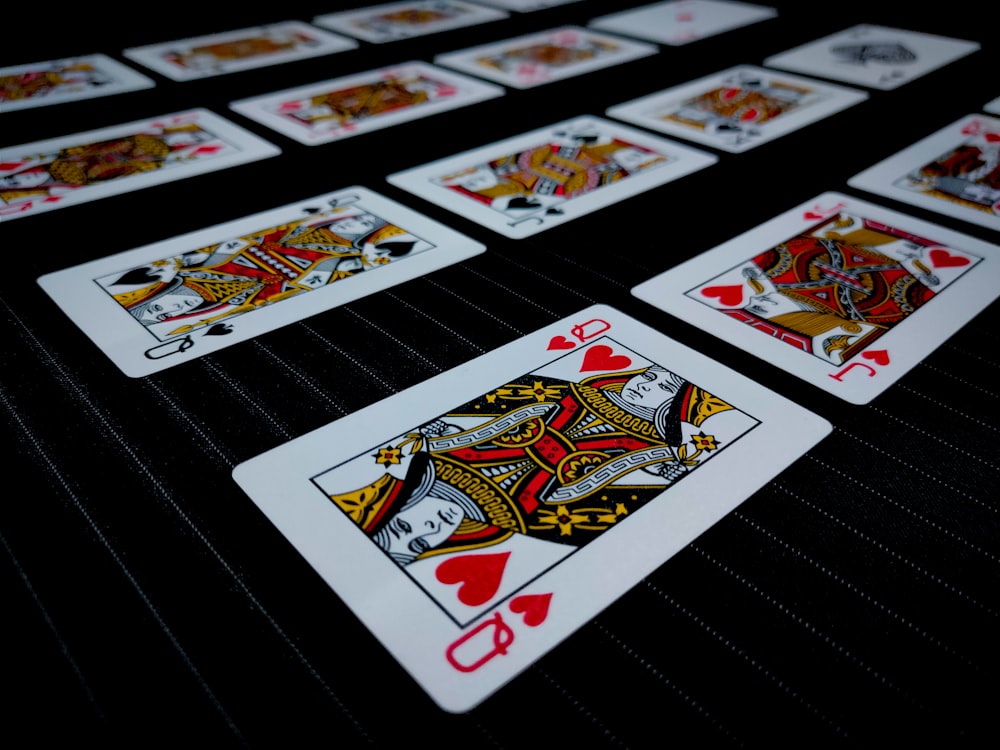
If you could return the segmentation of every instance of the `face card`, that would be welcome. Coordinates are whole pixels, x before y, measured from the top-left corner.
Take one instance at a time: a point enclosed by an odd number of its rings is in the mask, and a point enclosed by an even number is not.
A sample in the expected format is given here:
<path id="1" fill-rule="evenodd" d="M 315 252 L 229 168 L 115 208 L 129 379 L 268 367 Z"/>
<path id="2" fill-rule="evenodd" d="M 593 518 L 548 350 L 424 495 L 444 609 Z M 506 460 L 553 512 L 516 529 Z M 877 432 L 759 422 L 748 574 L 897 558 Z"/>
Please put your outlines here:
<path id="1" fill-rule="evenodd" d="M 268 26 L 242 29 L 216 34 L 125 49 L 123 55 L 175 81 L 187 81 L 324 55 L 356 48 L 358 42 L 297 21 L 289 21 Z"/>
<path id="2" fill-rule="evenodd" d="M 778 13 L 775 8 L 730 0 L 671 0 L 667 2 L 658 2 L 594 18 L 588 23 L 590 27 L 672 46 L 678 46 L 775 17 Z"/>
<path id="3" fill-rule="evenodd" d="M 389 199 L 364 188 L 356 186 L 42 276 L 37 281 L 75 325 L 79 326 L 129 377 L 141 377 L 218 350 L 482 253 L 486 247 Z"/>
<path id="4" fill-rule="evenodd" d="M 371 71 L 230 103 L 233 110 L 306 145 L 323 144 L 395 125 L 504 95 L 502 88 L 420 62 L 415 61 L 388 68 Z"/>
<path id="5" fill-rule="evenodd" d="M 237 466 L 233 478 L 410 674 L 445 711 L 468 711 L 600 612 L 828 434 L 829 422 L 609 307 L 599 304 Z"/>
<path id="6" fill-rule="evenodd" d="M 583 116 L 386 177 L 389 182 L 504 235 L 519 240 L 706 167 L 719 160 L 715 156 L 601 118 Z"/>
<path id="7" fill-rule="evenodd" d="M 433 59 L 436 63 L 516 88 L 524 89 L 586 73 L 657 53 L 658 47 L 572 26 L 560 28 L 438 55 Z"/>
<path id="8" fill-rule="evenodd" d="M 1000 96 L 984 105 L 983 110 L 990 113 L 1000 115 Z"/>
<path id="9" fill-rule="evenodd" d="M 0 68 L 0 113 L 151 88 L 155 85 L 152 80 L 104 54 L 89 55 Z"/>
<path id="10" fill-rule="evenodd" d="M 91 131 L 0 149 L 0 221 L 6 221 L 168 182 L 273 156 L 281 153 L 278 148 L 207 110 L 196 109 Z"/>
<path id="11" fill-rule="evenodd" d="M 670 135 L 674 135 L 731 152 L 741 152 L 774 139 L 843 110 L 868 98 L 868 93 L 744 64 L 682 85 L 611 107 L 605 112 L 609 116 Z"/>
<path id="12" fill-rule="evenodd" d="M 976 42 L 875 25 L 861 24 L 770 57 L 764 61 L 764 65 L 885 90 L 893 89 L 952 62 L 979 49 L 980 45 Z"/>
<path id="13" fill-rule="evenodd" d="M 969 115 L 959 120 L 847 180 L 850 186 L 1000 231 L 1000 119 L 986 116 Z"/>
<path id="14" fill-rule="evenodd" d="M 837 193 L 826 193 L 633 288 L 633 295 L 854 404 L 867 404 L 913 367 L 1000 295 L 1000 247 Z"/>
<path id="15" fill-rule="evenodd" d="M 409 1 L 372 6 L 349 11 L 330 13 L 313 18 L 314 24 L 373 43 L 383 43 L 465 27 L 510 17 L 507 12 L 499 9 L 455 0 L 407 0 Z"/>

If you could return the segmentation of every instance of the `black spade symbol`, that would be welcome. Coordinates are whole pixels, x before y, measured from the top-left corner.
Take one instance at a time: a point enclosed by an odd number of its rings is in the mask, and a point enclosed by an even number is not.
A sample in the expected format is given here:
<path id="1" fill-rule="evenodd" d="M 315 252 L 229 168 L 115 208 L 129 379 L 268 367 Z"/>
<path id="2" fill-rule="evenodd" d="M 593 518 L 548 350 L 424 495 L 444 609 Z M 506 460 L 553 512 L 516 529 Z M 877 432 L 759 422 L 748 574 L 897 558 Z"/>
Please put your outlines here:
<path id="1" fill-rule="evenodd" d="M 546 210 L 546 214 L 555 215 L 560 215 L 564 213 L 562 209 L 557 207 L 553 207 Z"/>
<path id="2" fill-rule="evenodd" d="M 229 324 L 221 323 L 217 323 L 212 326 L 206 331 L 205 335 L 226 335 L 232 332 L 233 328 Z"/>
<path id="3" fill-rule="evenodd" d="M 541 203 L 519 196 L 511 199 L 507 205 L 508 209 L 528 209 L 540 207 Z"/>

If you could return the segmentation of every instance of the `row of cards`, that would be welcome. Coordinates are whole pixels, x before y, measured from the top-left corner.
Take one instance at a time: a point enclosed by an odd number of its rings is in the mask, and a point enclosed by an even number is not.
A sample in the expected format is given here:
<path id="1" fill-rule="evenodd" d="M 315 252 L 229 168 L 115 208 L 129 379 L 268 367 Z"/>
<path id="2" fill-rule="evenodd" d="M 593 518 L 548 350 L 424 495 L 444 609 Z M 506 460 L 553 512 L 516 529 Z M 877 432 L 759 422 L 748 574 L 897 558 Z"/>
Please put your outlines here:
<path id="1" fill-rule="evenodd" d="M 467 711 L 520 673 L 823 439 L 832 429 L 826 419 L 606 305 L 596 305 L 241 464 L 232 477 L 432 698 L 447 711 Z M 1000 295 L 1000 247 L 833 191 L 820 195 L 633 288 L 634 296 L 853 404 L 867 404 Z M 39 285 L 129 377 L 149 375 L 482 253 L 485 245 L 363 186 L 356 185 L 40 277 Z M 585 115 L 386 177 L 390 183 L 511 238 L 526 237 L 713 165 L 718 157 L 612 120 Z M 0 151 L 1 216 L 7 219 L 276 155 L 279 149 L 205 109 Z M 751 66 L 741 66 L 607 110 L 610 117 L 730 151 L 744 150 L 862 101 L 863 92 Z M 503 94 L 497 87 L 418 61 L 387 69 L 233 105 L 241 114 L 268 113 L 276 130 L 314 127 L 316 144 Z M 852 179 L 849 184 L 996 228 L 1000 213 L 997 173 L 1000 119 L 973 114 Z M 537 58 L 520 59 L 507 48 L 479 50 L 465 61 L 534 83 L 558 79 L 561 64 L 596 65 L 609 38 L 626 54 L 648 54 L 644 46 L 570 26 L 545 33 Z M 863 67 L 930 60 L 931 47 L 909 60 L 870 27 L 858 27 L 848 47 Z M 711 4 L 680 0 L 637 10 L 639 18 L 668 4 L 673 18 Z M 891 74 L 868 85 L 888 88 L 906 77 Z M 455 3 L 421 3 L 428 12 Z"/>
<path id="2" fill-rule="evenodd" d="M 463 214 L 508 237 L 521 238 L 714 163 L 716 156 L 598 118 L 583 117 L 388 176 L 389 181 L 423 198 Z M 0 219 L 9 220 L 277 155 L 281 149 L 205 109 L 191 111 L 0 149 Z M 608 116 L 733 153 L 747 150 L 866 100 L 867 93 L 744 64 L 678 87 L 607 108 Z M 277 95 L 233 104 L 233 109 L 306 143 L 327 142 L 425 117 L 502 95 L 502 89 L 419 61 Z M 852 179 L 850 185 L 995 229 L 1000 228 L 997 117 L 969 116 L 907 148 Z"/>
<path id="3" fill-rule="evenodd" d="M 358 40 L 379 43 L 467 27 L 506 18 L 506 11 L 457 0 L 412 0 L 317 16 L 312 24 L 290 21 L 123 49 L 123 56 L 175 81 L 186 81 L 333 54 L 358 48 Z M 0 68 L 0 102 L 6 111 L 153 87 L 155 82 L 103 54 Z M 776 16 L 775 9 L 727 0 L 673 0 L 646 5 L 637 10 L 594 18 L 591 27 L 664 44 L 685 43 Z M 485 53 L 494 59 L 481 69 L 488 72 L 490 64 L 507 70 L 515 80 L 511 67 L 524 67 L 523 84 L 536 84 L 549 80 L 544 73 L 564 66 L 584 72 L 585 68 L 621 62 L 619 45 L 641 55 L 656 53 L 657 47 L 609 37 L 606 41 L 594 36 L 593 43 L 564 46 L 532 35 L 492 45 L 490 50 L 471 48 L 455 55 L 468 63 Z M 493 4 L 513 10 L 528 11 L 576 0 L 494 0 Z"/>
<path id="4" fill-rule="evenodd" d="M 773 9 L 724 0 L 671 0 L 592 20 L 587 28 L 569 26 L 439 54 L 435 63 L 517 88 L 529 88 L 657 53 L 659 44 L 675 44 L 704 37 L 775 16 Z M 766 66 L 882 89 L 894 88 L 979 49 L 978 43 L 929 34 L 861 24 L 765 59 Z M 276 24 L 126 49 L 121 54 L 170 79 L 185 81 L 357 49 L 357 41 L 294 20 Z M 102 53 L 81 57 L 30 63 L 0 68 L 0 104 L 8 111 L 154 87 L 154 81 Z M 396 5 L 434 6 L 433 11 L 395 10 L 374 15 L 374 9 L 359 12 L 320 17 L 316 21 L 363 38 L 376 26 L 402 26 L 419 33 L 482 22 L 498 11 L 449 0 Z M 380 41 L 399 36 L 389 32 Z"/>

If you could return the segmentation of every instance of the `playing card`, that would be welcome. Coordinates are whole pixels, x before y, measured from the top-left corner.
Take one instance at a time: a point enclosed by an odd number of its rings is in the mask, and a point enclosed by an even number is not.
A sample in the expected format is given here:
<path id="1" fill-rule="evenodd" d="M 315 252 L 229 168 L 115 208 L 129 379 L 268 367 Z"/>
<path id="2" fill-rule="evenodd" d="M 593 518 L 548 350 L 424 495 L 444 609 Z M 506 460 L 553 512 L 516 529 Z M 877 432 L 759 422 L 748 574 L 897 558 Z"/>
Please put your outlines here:
<path id="1" fill-rule="evenodd" d="M 438 55 L 434 59 L 435 63 L 495 81 L 515 88 L 524 89 L 594 71 L 657 53 L 659 48 L 654 45 L 632 41 L 574 26 L 564 27 Z"/>
<path id="2" fill-rule="evenodd" d="M 377 130 L 503 95 L 503 88 L 416 61 L 389 67 L 234 102 L 229 105 L 235 111 L 307 145 L 321 144 Z"/>
<path id="3" fill-rule="evenodd" d="M 383 43 L 460 28 L 509 17 L 508 13 L 502 10 L 457 0 L 409 0 L 405 2 L 391 3 L 320 15 L 312 19 L 314 24 L 373 43 Z"/>
<path id="4" fill-rule="evenodd" d="M 829 423 L 797 405 L 609 307 L 599 304 L 243 463 L 233 471 L 234 479 L 385 647 L 443 709 L 454 712 L 469 710 L 582 626 L 827 435 Z"/>
<path id="5" fill-rule="evenodd" d="M 987 112 L 1000 115 L 1000 96 L 984 105 L 983 110 Z"/>
<path id="6" fill-rule="evenodd" d="M 771 7 L 728 0 L 671 0 L 667 2 L 658 2 L 597 17 L 591 20 L 587 26 L 668 45 L 678 46 L 775 17 L 778 11 Z"/>
<path id="7" fill-rule="evenodd" d="M 6 221 L 176 180 L 273 156 L 281 153 L 278 148 L 207 110 L 196 109 L 56 138 L 0 149 L 0 221 Z"/>
<path id="8" fill-rule="evenodd" d="M 566 4 L 573 2 L 578 2 L 578 0 L 476 0 L 478 3 L 490 6 L 498 7 L 519 12 L 529 12 Z"/>
<path id="9" fill-rule="evenodd" d="M 215 34 L 125 49 L 122 55 L 176 81 L 192 80 L 324 55 L 356 48 L 358 42 L 297 21 L 289 21 L 267 26 L 242 29 Z"/>
<path id="10" fill-rule="evenodd" d="M 1000 295 L 1000 247 L 837 193 L 826 193 L 633 288 L 633 295 L 854 404 L 868 403 L 913 367 Z"/>
<path id="11" fill-rule="evenodd" d="M 970 115 L 959 120 L 863 171 L 848 180 L 850 186 L 1000 231 L 1000 119 L 986 116 Z"/>
<path id="12" fill-rule="evenodd" d="M 0 113 L 150 88 L 155 85 L 152 80 L 104 54 L 89 55 L 0 68 Z"/>
<path id="13" fill-rule="evenodd" d="M 75 325 L 79 326 L 129 377 L 144 376 L 246 340 L 483 252 L 486 247 L 389 199 L 364 188 L 356 186 L 41 276 L 37 281 Z"/>
<path id="14" fill-rule="evenodd" d="M 674 135 L 731 152 L 741 152 L 774 139 L 843 110 L 868 98 L 865 92 L 752 66 L 742 65 L 678 86 L 611 107 L 605 112 L 609 116 L 670 135 Z"/>
<path id="15" fill-rule="evenodd" d="M 716 163 L 716 156 L 600 118 L 583 116 L 388 176 L 388 182 L 514 239 L 527 237 Z"/>
<path id="16" fill-rule="evenodd" d="M 893 89 L 952 62 L 979 49 L 980 45 L 976 42 L 876 25 L 861 24 L 770 57 L 764 61 L 764 65 L 885 90 Z"/>

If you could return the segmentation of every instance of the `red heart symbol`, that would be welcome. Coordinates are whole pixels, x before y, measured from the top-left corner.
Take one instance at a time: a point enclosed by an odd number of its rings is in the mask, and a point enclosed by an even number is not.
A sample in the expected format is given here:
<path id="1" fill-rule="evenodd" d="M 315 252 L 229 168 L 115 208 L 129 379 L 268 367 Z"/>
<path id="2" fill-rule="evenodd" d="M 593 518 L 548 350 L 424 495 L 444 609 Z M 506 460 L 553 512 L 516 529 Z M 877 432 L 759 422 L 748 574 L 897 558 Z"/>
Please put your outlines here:
<path id="1" fill-rule="evenodd" d="M 991 132 L 987 132 L 984 137 L 987 142 L 994 143 L 1000 141 L 1000 134 Z"/>
<path id="2" fill-rule="evenodd" d="M 728 285 L 724 286 L 718 286 L 706 287 L 700 291 L 704 296 L 717 298 L 721 304 L 731 307 L 739 305 L 743 300 L 743 288 L 739 285 Z"/>
<path id="3" fill-rule="evenodd" d="M 890 361 L 890 359 L 887 351 L 883 349 L 884 350 L 877 350 L 867 351 L 862 354 L 863 357 L 872 361 L 881 366 L 887 365 Z"/>
<path id="4" fill-rule="evenodd" d="M 542 623 L 546 619 L 552 594 L 547 592 L 546 594 L 524 595 L 514 598 L 509 605 L 511 612 L 524 614 L 523 620 L 526 625 L 534 627 Z"/>
<path id="5" fill-rule="evenodd" d="M 808 220 L 819 220 L 824 218 L 823 216 L 812 211 L 806 211 L 804 214 L 804 218 Z"/>
<path id="6" fill-rule="evenodd" d="M 607 371 L 625 369 L 633 363 L 630 358 L 624 355 L 614 355 L 610 347 L 605 345 L 595 345 L 586 350 L 580 372 L 599 370 Z"/>
<path id="7" fill-rule="evenodd" d="M 574 347 L 575 343 L 566 339 L 563 335 L 557 335 L 552 338 L 549 343 L 547 348 L 550 350 L 555 349 L 569 349 Z"/>
<path id="8" fill-rule="evenodd" d="M 968 258 L 961 256 L 952 254 L 944 248 L 934 248 L 929 253 L 929 257 L 932 263 L 936 267 L 955 267 L 968 265 L 970 262 Z"/>
<path id="9" fill-rule="evenodd" d="M 492 599 L 499 587 L 510 552 L 482 555 L 466 555 L 450 558 L 441 563 L 436 570 L 436 579 L 445 584 L 461 584 L 457 594 L 459 601 L 470 606 L 478 606 Z"/>

